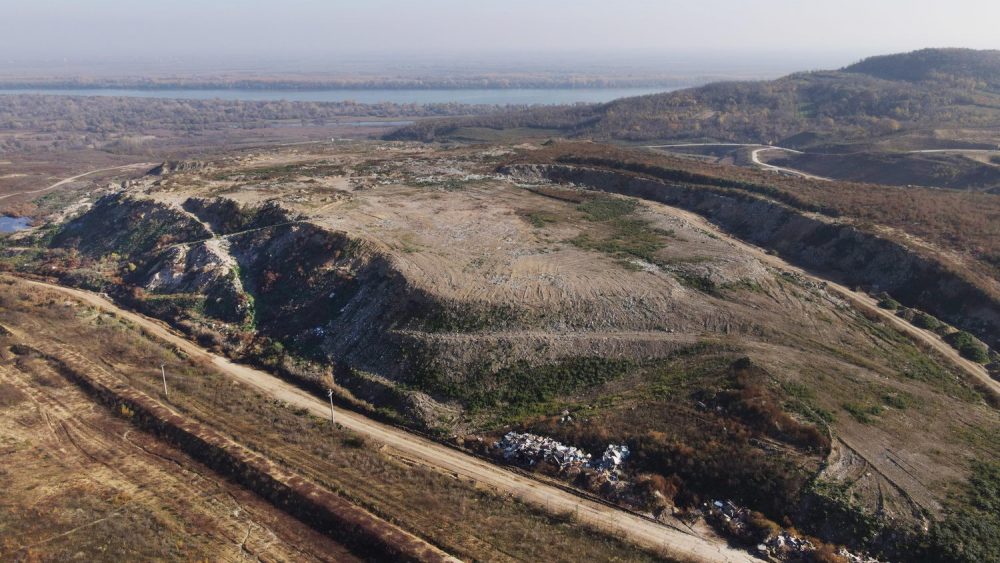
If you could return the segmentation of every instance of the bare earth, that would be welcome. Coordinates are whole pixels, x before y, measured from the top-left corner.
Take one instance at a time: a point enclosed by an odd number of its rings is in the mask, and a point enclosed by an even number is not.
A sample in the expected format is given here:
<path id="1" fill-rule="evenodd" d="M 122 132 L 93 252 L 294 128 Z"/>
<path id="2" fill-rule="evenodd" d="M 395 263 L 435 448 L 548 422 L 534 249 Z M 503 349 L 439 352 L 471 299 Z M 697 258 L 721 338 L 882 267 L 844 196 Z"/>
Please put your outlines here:
<path id="1" fill-rule="evenodd" d="M 757 561 L 747 553 L 730 548 L 717 538 L 697 535 L 682 527 L 673 528 L 574 494 L 532 478 L 524 476 L 396 428 L 385 425 L 353 412 L 341 410 L 337 412 L 337 422 L 349 429 L 382 442 L 402 456 L 417 462 L 512 494 L 525 501 L 559 513 L 573 513 L 580 521 L 610 532 L 625 534 L 630 540 L 653 549 L 666 549 L 677 556 L 702 561 Z M 220 370 L 240 381 L 297 407 L 307 408 L 318 416 L 329 416 L 329 404 L 265 372 L 234 363 L 222 357 L 207 352 L 156 321 L 120 308 L 109 301 L 92 293 L 34 281 L 26 281 L 31 284 L 62 292 L 98 308 L 114 312 L 194 357 L 204 357 Z"/>

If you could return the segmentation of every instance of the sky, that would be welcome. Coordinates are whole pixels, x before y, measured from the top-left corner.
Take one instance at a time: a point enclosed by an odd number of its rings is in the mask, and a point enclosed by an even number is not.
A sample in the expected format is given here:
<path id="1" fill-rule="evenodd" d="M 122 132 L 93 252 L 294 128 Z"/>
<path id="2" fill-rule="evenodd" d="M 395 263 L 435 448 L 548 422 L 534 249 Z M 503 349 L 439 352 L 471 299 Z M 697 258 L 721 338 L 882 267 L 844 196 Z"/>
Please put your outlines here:
<path id="1" fill-rule="evenodd" d="M 467 60 L 483 57 L 630 59 L 695 56 L 751 58 L 760 62 L 786 60 L 813 68 L 840 66 L 869 55 L 906 51 L 929 46 L 951 46 L 1000 49 L 1000 2 L 992 0 L 602 0 L 0 0 L 0 61 L 171 60 L 189 61 L 290 60 L 330 61 L 366 58 Z"/>

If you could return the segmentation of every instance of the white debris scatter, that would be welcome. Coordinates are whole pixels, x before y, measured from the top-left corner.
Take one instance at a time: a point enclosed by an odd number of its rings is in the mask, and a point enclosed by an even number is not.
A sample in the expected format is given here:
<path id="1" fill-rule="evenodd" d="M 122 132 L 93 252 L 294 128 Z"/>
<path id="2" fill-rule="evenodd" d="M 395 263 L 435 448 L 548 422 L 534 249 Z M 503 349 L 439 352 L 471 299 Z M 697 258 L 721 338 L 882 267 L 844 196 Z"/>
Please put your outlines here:
<path id="1" fill-rule="evenodd" d="M 837 554 L 846 559 L 851 563 L 882 563 L 880 560 L 866 555 L 857 554 L 850 551 L 845 548 L 841 548 Z"/>
<path id="2" fill-rule="evenodd" d="M 607 446 L 602 458 L 590 464 L 596 469 L 611 473 L 617 471 L 627 458 L 630 452 L 628 447 L 625 444 L 619 445 L 612 444 Z"/>
<path id="3" fill-rule="evenodd" d="M 609 445 L 601 458 L 593 461 L 591 455 L 578 448 L 563 444 L 553 439 L 529 433 L 512 432 L 507 433 L 494 447 L 502 450 L 504 459 L 520 461 L 529 465 L 533 465 L 541 461 L 547 461 L 555 464 L 562 469 L 572 466 L 586 466 L 613 475 L 625 461 L 629 454 L 629 448 L 624 445 Z"/>
<path id="4" fill-rule="evenodd" d="M 528 433 L 509 432 L 494 446 L 503 450 L 503 455 L 506 460 L 515 459 L 533 465 L 541 461 L 547 461 L 555 463 L 561 468 L 589 462 L 591 456 L 578 448 L 567 446 L 553 439 Z"/>
<path id="5" fill-rule="evenodd" d="M 786 530 L 782 530 L 768 536 L 766 540 L 757 545 L 757 552 L 766 558 L 776 561 L 799 561 L 809 553 L 816 551 L 817 547 L 811 540 L 796 535 Z M 749 532 L 748 526 L 751 514 L 751 510 L 740 506 L 729 500 L 716 500 L 709 504 L 704 505 L 705 512 L 710 516 L 725 524 L 729 531 L 738 535 Z M 881 563 L 876 559 L 841 548 L 838 554 L 852 563 Z"/>
<path id="6" fill-rule="evenodd" d="M 809 552 L 815 551 L 816 547 L 807 539 L 797 537 L 792 535 L 788 531 L 783 531 L 770 537 L 762 544 L 758 545 L 758 551 L 763 555 L 769 555 L 773 557 L 786 556 L 790 554 L 803 554 Z"/>

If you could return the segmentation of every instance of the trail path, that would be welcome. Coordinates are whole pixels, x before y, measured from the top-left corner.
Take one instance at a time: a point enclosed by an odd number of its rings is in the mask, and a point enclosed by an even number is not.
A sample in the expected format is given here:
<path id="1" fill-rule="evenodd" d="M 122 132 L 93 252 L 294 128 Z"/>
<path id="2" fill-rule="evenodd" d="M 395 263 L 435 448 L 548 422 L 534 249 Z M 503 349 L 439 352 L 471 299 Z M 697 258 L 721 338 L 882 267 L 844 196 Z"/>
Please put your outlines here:
<path id="1" fill-rule="evenodd" d="M 794 169 L 776 166 L 767 163 L 760 160 L 760 153 L 765 151 L 774 150 L 778 150 L 795 154 L 804 154 L 800 151 L 782 147 L 763 145 L 755 143 L 683 143 L 681 144 L 649 145 L 642 148 L 652 148 L 650 149 L 663 148 L 704 147 L 716 146 L 729 147 L 759 147 L 751 151 L 750 157 L 753 163 L 765 170 L 793 175 L 807 179 L 826 181 L 833 181 L 829 178 L 814 175 Z"/>
<path id="2" fill-rule="evenodd" d="M 341 409 L 336 412 L 336 421 L 351 430 L 385 444 L 400 457 L 512 495 L 525 502 L 557 514 L 571 513 L 577 521 L 614 534 L 619 534 L 635 544 L 665 551 L 675 557 L 697 561 L 743 562 L 759 561 L 746 552 L 734 549 L 718 538 L 700 536 L 685 528 L 668 526 L 633 513 L 610 506 L 559 487 L 507 469 L 398 428 L 383 424 L 357 413 Z M 28 284 L 66 294 L 97 308 L 113 312 L 193 357 L 205 358 L 226 375 L 296 407 L 304 408 L 321 417 L 329 416 L 330 408 L 327 402 L 268 373 L 236 363 L 207 351 L 187 340 L 162 323 L 119 307 L 110 301 L 93 293 L 32 280 L 23 280 Z"/>
<path id="3" fill-rule="evenodd" d="M 150 167 L 155 165 L 155 163 L 135 163 L 131 164 L 94 170 L 63 179 L 47 187 L 38 189 L 7 194 L 0 196 L 0 200 L 6 199 L 15 196 L 33 194 L 46 192 L 93 174 L 104 172 L 134 168 Z"/>

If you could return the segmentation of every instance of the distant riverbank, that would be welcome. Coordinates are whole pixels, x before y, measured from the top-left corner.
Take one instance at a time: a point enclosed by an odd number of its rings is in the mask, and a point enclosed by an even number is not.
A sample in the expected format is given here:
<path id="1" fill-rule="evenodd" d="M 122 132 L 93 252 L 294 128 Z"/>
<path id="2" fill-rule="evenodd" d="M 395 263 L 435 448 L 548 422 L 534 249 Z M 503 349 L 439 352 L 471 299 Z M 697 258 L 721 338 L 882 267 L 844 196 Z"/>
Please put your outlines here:
<path id="1" fill-rule="evenodd" d="M 543 105 L 585 103 L 600 103 L 622 98 L 675 90 L 676 88 L 630 88 L 557 88 L 545 89 L 523 88 L 463 89 L 344 89 L 322 90 L 204 89 L 131 89 L 95 88 L 61 89 L 44 88 L 0 89 L 0 95 L 32 94 L 78 96 L 107 96 L 205 100 L 211 99 L 255 101 L 328 102 L 352 101 L 365 104 L 391 103 L 400 104 L 439 104 L 446 103 L 500 105 Z"/>

